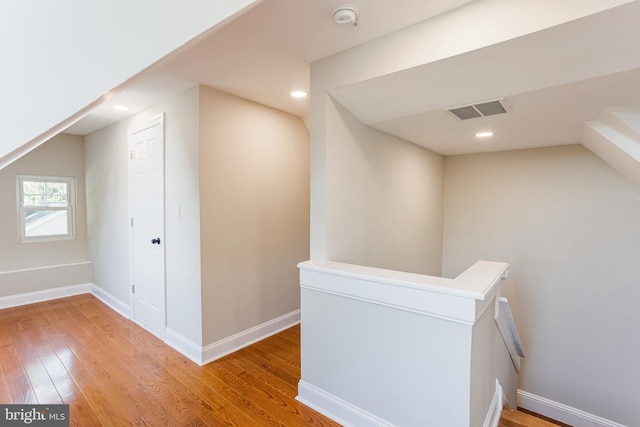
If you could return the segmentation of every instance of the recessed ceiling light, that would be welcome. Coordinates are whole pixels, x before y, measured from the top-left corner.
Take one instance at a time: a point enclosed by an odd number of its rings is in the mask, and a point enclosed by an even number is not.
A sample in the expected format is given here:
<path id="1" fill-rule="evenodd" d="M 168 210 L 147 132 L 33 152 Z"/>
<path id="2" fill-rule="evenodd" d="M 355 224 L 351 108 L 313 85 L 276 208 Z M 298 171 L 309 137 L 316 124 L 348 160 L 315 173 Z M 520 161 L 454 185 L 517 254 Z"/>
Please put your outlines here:
<path id="1" fill-rule="evenodd" d="M 300 90 L 296 90 L 291 92 L 290 95 L 295 98 L 303 98 L 307 97 L 308 93 L 305 91 Z"/>
<path id="2" fill-rule="evenodd" d="M 475 137 L 480 138 L 485 138 L 490 137 L 494 135 L 494 133 L 490 131 L 487 131 L 483 132 L 479 132 L 475 134 Z"/>
<path id="3" fill-rule="evenodd" d="M 121 105 L 113 105 L 112 108 L 119 111 L 128 111 L 128 107 Z"/>

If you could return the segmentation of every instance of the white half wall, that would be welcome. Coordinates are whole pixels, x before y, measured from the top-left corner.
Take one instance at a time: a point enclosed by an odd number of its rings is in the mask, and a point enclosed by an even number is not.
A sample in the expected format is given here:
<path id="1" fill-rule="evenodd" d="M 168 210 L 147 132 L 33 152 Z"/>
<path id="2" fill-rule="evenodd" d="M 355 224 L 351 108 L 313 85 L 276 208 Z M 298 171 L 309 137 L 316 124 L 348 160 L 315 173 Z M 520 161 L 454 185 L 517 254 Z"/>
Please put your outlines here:
<path id="1" fill-rule="evenodd" d="M 517 374 L 495 323 L 496 302 L 508 265 L 503 263 L 479 261 L 455 279 L 450 279 L 334 262 L 308 261 L 299 264 L 302 299 L 301 357 L 302 373 L 297 399 L 346 426 L 429 426 L 482 427 L 485 420 L 495 417 L 496 380 L 508 387 L 507 392 L 515 403 Z"/>
<path id="2" fill-rule="evenodd" d="M 408 426 L 433 425 L 469 427 L 469 383 L 471 364 L 471 326 L 434 318 L 311 289 L 302 289 L 302 380 L 327 394 L 334 396 L 367 414 L 373 414 L 390 425 Z M 447 387 L 429 387 L 435 383 L 445 385 Z M 425 369 L 415 369 L 421 365 Z M 299 392 L 305 392 L 304 386 Z"/>
<path id="3" fill-rule="evenodd" d="M 637 410 L 637 385 L 640 381 L 637 358 L 640 353 L 640 341 L 636 340 L 640 316 L 637 303 L 640 299 L 640 264 L 637 259 L 640 248 L 640 190 L 581 145 L 568 146 L 445 158 L 445 186 L 443 272 L 445 276 L 455 276 L 473 260 L 484 259 L 505 261 L 511 264 L 509 283 L 502 294 L 509 299 L 526 353 L 521 366 L 519 389 L 625 425 L 640 425 L 640 415 Z"/>

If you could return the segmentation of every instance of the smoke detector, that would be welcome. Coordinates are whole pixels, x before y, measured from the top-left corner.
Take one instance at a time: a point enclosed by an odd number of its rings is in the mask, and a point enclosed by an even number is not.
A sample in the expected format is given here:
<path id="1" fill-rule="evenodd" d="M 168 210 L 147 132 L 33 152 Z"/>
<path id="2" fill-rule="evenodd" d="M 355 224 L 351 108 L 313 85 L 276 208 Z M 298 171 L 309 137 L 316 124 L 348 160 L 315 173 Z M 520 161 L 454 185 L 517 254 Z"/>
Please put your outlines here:
<path id="1" fill-rule="evenodd" d="M 334 19 L 337 24 L 343 26 L 357 26 L 357 22 L 358 12 L 357 8 L 353 5 L 349 4 L 341 5 L 334 9 L 333 16 Z"/>

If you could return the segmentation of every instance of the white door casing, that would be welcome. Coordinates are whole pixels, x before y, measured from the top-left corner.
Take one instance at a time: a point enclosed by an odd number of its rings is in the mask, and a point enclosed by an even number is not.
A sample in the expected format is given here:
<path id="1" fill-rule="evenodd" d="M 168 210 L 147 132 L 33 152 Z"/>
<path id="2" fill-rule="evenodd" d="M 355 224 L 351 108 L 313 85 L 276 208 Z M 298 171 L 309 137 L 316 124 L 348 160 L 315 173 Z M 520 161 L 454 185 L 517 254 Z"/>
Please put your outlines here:
<path id="1" fill-rule="evenodd" d="M 164 116 L 162 114 L 141 126 L 129 128 L 129 150 L 130 166 L 129 171 L 130 219 L 131 231 L 130 235 L 132 311 L 131 319 L 160 338 L 164 339 L 166 326 L 165 285 L 165 228 L 164 205 Z"/>

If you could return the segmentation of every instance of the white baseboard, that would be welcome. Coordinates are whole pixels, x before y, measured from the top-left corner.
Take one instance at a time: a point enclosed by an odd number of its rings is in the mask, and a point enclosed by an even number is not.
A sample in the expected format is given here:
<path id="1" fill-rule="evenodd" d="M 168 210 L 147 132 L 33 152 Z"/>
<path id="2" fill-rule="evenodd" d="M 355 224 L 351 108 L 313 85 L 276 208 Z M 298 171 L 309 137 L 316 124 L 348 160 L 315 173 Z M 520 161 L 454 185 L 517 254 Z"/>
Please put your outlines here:
<path id="1" fill-rule="evenodd" d="M 492 400 L 483 424 L 483 427 L 498 427 L 503 407 L 503 391 L 501 386 L 498 380 L 496 378 L 496 389 Z"/>
<path id="2" fill-rule="evenodd" d="M 116 298 L 101 288 L 92 283 L 81 284 L 61 287 L 32 292 L 0 297 L 0 309 L 13 307 L 73 296 L 88 293 L 93 295 L 106 305 L 119 314 L 128 319 L 129 306 Z"/>
<path id="3" fill-rule="evenodd" d="M 87 283 L 88 284 L 82 284 L 55 288 L 32 292 L 0 297 L 0 309 L 18 306 L 67 297 L 91 292 L 91 284 Z"/>
<path id="4" fill-rule="evenodd" d="M 168 345 L 188 358 L 199 365 L 203 366 L 202 357 L 203 352 L 201 346 L 197 344 L 180 334 L 170 328 L 166 328 L 164 342 Z"/>
<path id="5" fill-rule="evenodd" d="M 181 334 L 169 328 L 166 329 L 165 342 L 173 348 L 194 362 L 202 366 L 279 332 L 292 326 L 300 322 L 300 309 L 292 312 L 224 339 L 203 347 L 197 344 L 185 337 Z"/>
<path id="6" fill-rule="evenodd" d="M 394 425 L 329 393 L 300 379 L 298 386 L 298 395 L 296 399 L 307 406 L 326 416 L 336 422 L 346 427 L 389 427 Z"/>
<path id="7" fill-rule="evenodd" d="M 518 402 L 518 406 L 561 422 L 577 427 L 627 427 L 623 425 L 583 411 L 533 394 L 519 389 L 517 393 Z"/>
<path id="8" fill-rule="evenodd" d="M 199 365 L 203 365 L 254 343 L 275 334 L 300 322 L 300 310 L 297 310 L 204 347 L 197 344 L 170 328 L 166 328 L 164 339 L 165 343 Z M 129 319 L 130 307 L 101 288 L 91 283 L 86 284 L 63 287 L 15 295 L 0 297 L 0 309 L 29 304 L 77 295 L 89 292 L 110 308 L 125 318 Z"/>
<path id="9" fill-rule="evenodd" d="M 268 337 L 299 323 L 300 321 L 300 311 L 299 309 L 292 312 L 246 330 L 224 339 L 208 345 L 202 349 L 202 364 L 206 364 Z"/>
<path id="10" fill-rule="evenodd" d="M 128 314 L 130 309 L 129 305 L 116 298 L 109 293 L 94 284 L 91 284 L 90 292 L 98 299 L 110 308 L 125 318 L 130 320 L 130 316 Z"/>

